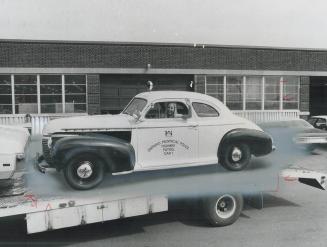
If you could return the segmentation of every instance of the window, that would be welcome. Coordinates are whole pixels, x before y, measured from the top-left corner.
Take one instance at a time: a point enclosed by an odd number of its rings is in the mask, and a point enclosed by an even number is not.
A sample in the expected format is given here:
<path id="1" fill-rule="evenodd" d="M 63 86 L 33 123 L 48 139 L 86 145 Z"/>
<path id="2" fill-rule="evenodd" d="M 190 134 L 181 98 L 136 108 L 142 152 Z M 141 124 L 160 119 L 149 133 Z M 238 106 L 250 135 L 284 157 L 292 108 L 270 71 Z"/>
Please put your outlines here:
<path id="1" fill-rule="evenodd" d="M 266 76 L 265 79 L 265 96 L 264 109 L 266 110 L 270 110 L 279 109 L 280 105 L 280 77 L 278 76 Z"/>
<path id="2" fill-rule="evenodd" d="M 65 75 L 65 112 L 69 113 L 82 112 L 86 112 L 86 76 L 84 75 Z"/>
<path id="3" fill-rule="evenodd" d="M 209 75 L 211 76 L 206 76 L 206 90 L 207 94 L 223 102 L 224 100 L 224 76 L 213 76 Z"/>
<path id="4" fill-rule="evenodd" d="M 326 125 L 326 119 L 319 118 L 316 122 L 314 126 L 318 128 L 324 125 Z"/>
<path id="5" fill-rule="evenodd" d="M 128 105 L 123 112 L 123 114 L 127 114 L 132 116 L 134 114 L 138 112 L 142 112 L 147 103 L 148 102 L 144 99 L 140 98 L 134 98 Z"/>
<path id="6" fill-rule="evenodd" d="M 282 84 L 283 82 L 283 109 L 298 109 L 299 107 L 298 103 L 299 83 L 299 78 L 294 76 L 286 76 L 288 77 L 283 77 Z"/>
<path id="7" fill-rule="evenodd" d="M 256 75 L 248 76 L 238 76 L 228 75 L 224 76 L 216 75 L 206 75 L 206 94 L 214 97 L 225 103 L 230 110 L 277 110 L 282 109 L 289 110 L 287 109 L 298 110 L 299 108 L 299 88 L 300 84 L 299 77 L 295 76 L 260 76 Z M 245 79 L 243 84 L 243 78 Z"/>
<path id="8" fill-rule="evenodd" d="M 212 107 L 206 104 L 202 103 L 194 102 L 192 105 L 198 117 L 218 117 L 219 115 L 217 111 Z"/>
<path id="9" fill-rule="evenodd" d="M 0 114 L 12 114 L 51 113 L 59 113 L 68 112 L 66 113 L 86 112 L 86 103 L 87 98 L 86 93 L 86 75 L 65 75 L 65 81 L 62 80 L 63 76 L 58 74 L 56 75 L 38 75 L 34 74 L 18 75 L 0 75 Z M 63 101 L 65 101 L 66 110 L 64 110 Z"/>
<path id="10" fill-rule="evenodd" d="M 62 82 L 61 75 L 40 75 L 40 89 L 41 109 L 41 113 L 61 113 L 63 112 L 62 103 Z"/>
<path id="11" fill-rule="evenodd" d="M 38 113 L 37 92 L 37 76 L 35 75 L 15 75 L 14 78 L 15 101 L 15 112 L 19 114 L 20 113 Z"/>
<path id="12" fill-rule="evenodd" d="M 12 99 L 11 80 L 11 76 L 9 75 L 0 75 L 0 114 L 12 114 Z"/>
<path id="13" fill-rule="evenodd" d="M 247 77 L 246 78 L 246 110 L 260 110 L 262 105 L 262 77 L 256 76 L 249 76 Z"/>
<path id="14" fill-rule="evenodd" d="M 172 118 L 180 118 L 184 116 L 184 115 L 188 115 L 188 109 L 185 104 L 184 104 L 180 102 L 159 102 L 154 104 L 152 108 L 147 112 L 145 118 L 149 119 L 153 119 Z"/>
<path id="15" fill-rule="evenodd" d="M 318 120 L 315 118 L 310 118 L 308 121 L 310 124 L 314 126 L 316 121 Z"/>
<path id="16" fill-rule="evenodd" d="M 242 94 L 243 92 L 242 88 L 243 82 L 243 77 L 239 76 L 227 76 L 226 79 L 226 104 L 229 109 L 234 110 L 242 110 L 243 108 L 243 98 Z"/>

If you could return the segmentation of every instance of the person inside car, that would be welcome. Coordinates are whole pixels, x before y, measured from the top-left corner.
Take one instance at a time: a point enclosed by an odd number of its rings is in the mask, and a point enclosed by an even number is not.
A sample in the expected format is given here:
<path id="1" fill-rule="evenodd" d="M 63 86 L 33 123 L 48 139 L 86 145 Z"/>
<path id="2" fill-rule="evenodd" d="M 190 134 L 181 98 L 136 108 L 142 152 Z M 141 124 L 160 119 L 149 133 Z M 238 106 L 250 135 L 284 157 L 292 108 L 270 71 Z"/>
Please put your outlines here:
<path id="1" fill-rule="evenodd" d="M 169 103 L 167 107 L 167 112 L 166 114 L 167 118 L 175 118 L 176 112 L 176 104 L 174 103 Z"/>

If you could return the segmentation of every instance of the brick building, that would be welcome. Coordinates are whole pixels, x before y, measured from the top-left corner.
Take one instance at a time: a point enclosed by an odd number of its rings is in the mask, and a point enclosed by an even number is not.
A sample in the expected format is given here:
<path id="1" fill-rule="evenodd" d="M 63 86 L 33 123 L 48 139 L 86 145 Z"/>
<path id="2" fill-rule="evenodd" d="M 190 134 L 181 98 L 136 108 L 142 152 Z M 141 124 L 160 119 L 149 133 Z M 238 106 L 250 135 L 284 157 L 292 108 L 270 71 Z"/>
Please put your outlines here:
<path id="1" fill-rule="evenodd" d="M 67 115 L 85 113 L 93 114 L 102 113 L 118 113 L 134 95 L 146 89 L 145 82 L 152 81 L 155 85 L 154 90 L 191 90 L 208 94 L 219 99 L 238 114 L 256 121 L 261 121 L 312 114 L 327 114 L 327 83 L 327 50 L 277 48 L 222 46 L 189 44 L 128 43 L 82 42 L 12 40 L 0 40 L 0 118 L 30 114 L 37 116 Z"/>

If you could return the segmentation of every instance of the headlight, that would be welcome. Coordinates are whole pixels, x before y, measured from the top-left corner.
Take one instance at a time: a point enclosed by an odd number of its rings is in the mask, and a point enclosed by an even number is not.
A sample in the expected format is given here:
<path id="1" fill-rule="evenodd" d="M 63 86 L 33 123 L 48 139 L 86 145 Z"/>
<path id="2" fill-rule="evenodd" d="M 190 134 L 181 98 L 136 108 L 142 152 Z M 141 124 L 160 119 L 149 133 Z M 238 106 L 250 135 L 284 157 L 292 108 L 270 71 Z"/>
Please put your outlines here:
<path id="1" fill-rule="evenodd" d="M 17 159 L 20 160 L 24 159 L 25 158 L 25 154 L 23 153 L 17 153 L 16 156 Z"/>

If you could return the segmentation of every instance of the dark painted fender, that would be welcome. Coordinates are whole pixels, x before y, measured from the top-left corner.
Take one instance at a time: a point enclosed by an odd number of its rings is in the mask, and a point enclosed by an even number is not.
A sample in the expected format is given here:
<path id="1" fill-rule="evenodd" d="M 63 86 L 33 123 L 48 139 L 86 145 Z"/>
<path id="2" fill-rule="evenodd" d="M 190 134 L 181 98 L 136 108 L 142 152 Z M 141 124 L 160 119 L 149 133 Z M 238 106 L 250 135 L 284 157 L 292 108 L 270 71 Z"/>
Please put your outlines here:
<path id="1" fill-rule="evenodd" d="M 65 137 L 57 141 L 54 145 L 52 149 L 52 155 L 54 162 L 53 166 L 58 170 L 64 169 L 64 167 L 72 158 L 82 154 L 92 154 L 100 158 L 106 165 L 109 171 L 113 173 L 117 172 L 130 171 L 134 169 L 135 159 L 135 153 L 134 149 L 130 143 L 124 140 L 117 138 L 109 136 L 99 135 L 95 135 L 91 136 L 81 136 Z"/>
<path id="2" fill-rule="evenodd" d="M 250 148 L 252 154 L 256 156 L 260 156 L 268 154 L 273 150 L 272 140 L 270 136 L 266 133 L 262 131 L 251 129 L 235 129 L 225 134 L 225 135 L 220 143 L 218 151 L 218 155 L 221 156 L 224 150 L 224 147 L 231 143 L 238 143 L 240 142 L 248 144 Z"/>

